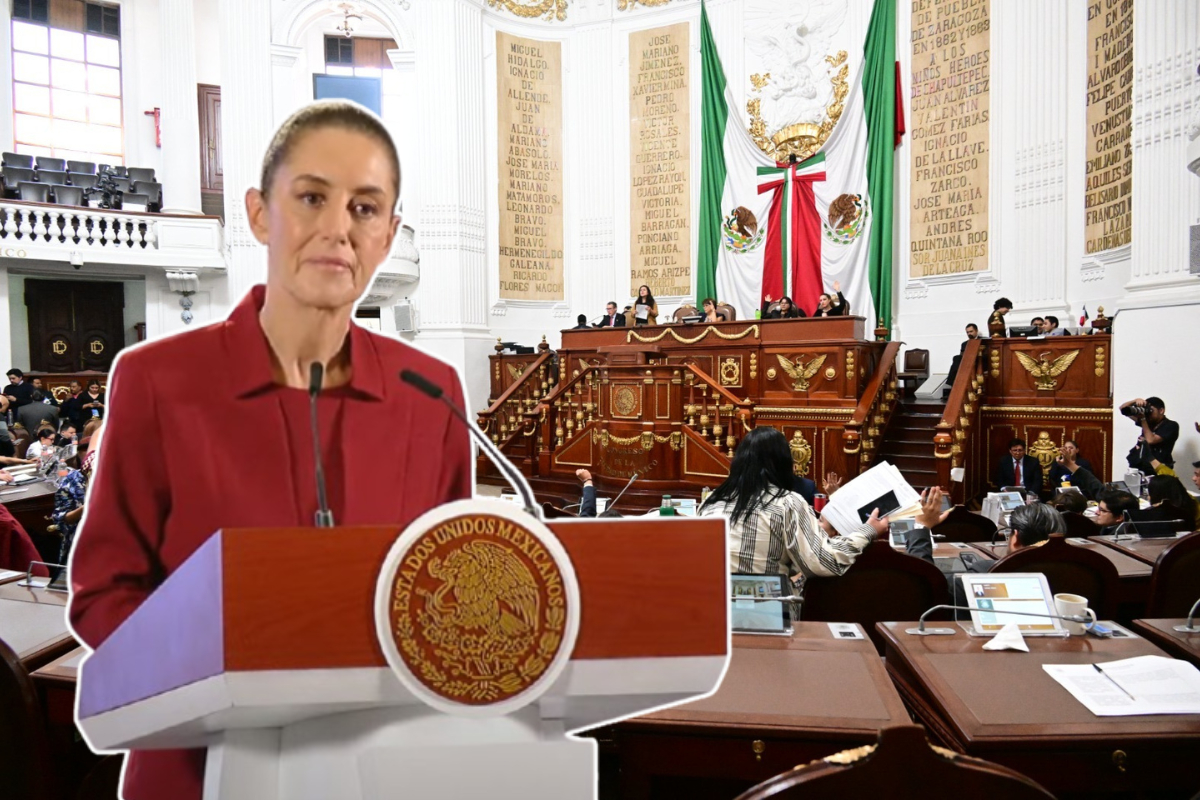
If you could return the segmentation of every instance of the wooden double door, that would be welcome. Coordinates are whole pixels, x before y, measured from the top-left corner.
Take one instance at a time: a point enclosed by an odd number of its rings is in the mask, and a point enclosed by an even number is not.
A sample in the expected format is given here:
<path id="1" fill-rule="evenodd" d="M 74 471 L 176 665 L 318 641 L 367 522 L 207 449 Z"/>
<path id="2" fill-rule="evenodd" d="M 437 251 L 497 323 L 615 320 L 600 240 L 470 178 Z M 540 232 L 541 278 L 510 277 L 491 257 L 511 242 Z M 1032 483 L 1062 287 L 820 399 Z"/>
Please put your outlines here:
<path id="1" fill-rule="evenodd" d="M 25 301 L 28 319 L 31 371 L 57 373 L 91 370 L 108 372 L 116 355 L 125 346 L 124 315 L 124 284 L 117 282 L 70 281 L 27 279 L 25 285 Z"/>

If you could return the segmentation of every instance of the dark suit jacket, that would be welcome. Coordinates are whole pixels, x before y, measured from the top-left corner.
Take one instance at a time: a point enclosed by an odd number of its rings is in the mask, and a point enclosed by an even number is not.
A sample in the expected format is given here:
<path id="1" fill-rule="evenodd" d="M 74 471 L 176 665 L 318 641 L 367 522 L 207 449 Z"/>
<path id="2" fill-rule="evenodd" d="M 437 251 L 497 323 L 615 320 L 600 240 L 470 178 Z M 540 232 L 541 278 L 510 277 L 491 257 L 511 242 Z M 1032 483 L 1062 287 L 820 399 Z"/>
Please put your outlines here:
<path id="1" fill-rule="evenodd" d="M 850 314 L 849 305 L 842 292 L 836 292 L 837 305 L 832 305 L 828 311 L 823 311 L 818 308 L 813 316 L 831 316 L 846 315 Z"/>
<path id="2" fill-rule="evenodd" d="M 87 508 L 73 548 L 69 616 L 75 632 L 89 647 L 96 648 L 215 532 L 223 529 L 290 526 L 312 528 L 316 501 L 313 449 L 306 418 L 307 392 L 273 384 L 269 347 L 257 317 L 267 290 L 259 285 L 222 322 L 124 350 L 114 365 L 103 449 L 89 489 Z M 322 431 L 331 434 L 323 449 L 332 509 L 340 526 L 387 524 L 400 531 L 421 514 L 441 504 L 471 495 L 473 477 L 468 432 L 442 403 L 426 397 L 397 379 L 401 369 L 413 369 L 444 389 L 449 400 L 462 407 L 461 383 L 453 368 L 397 340 L 375 335 L 352 323 L 349 333 L 353 375 L 348 385 L 326 391 L 319 400 Z M 126 766 L 123 796 L 129 800 L 200 800 L 206 751 L 134 752 Z M 387 419 L 388 436 L 379 438 L 379 422 Z M 196 392 L 197 375 L 204 376 L 204 391 Z"/>
<path id="3" fill-rule="evenodd" d="M 1036 493 L 1041 491 L 1043 487 L 1043 479 L 1041 467 L 1037 459 L 1029 455 L 1024 455 L 1022 465 L 1023 485 L 1030 491 Z M 1006 455 L 1000 458 L 997 468 L 995 480 L 998 487 L 1016 485 L 1015 480 L 1013 457 Z"/>
<path id="4" fill-rule="evenodd" d="M 619 312 L 615 316 L 615 323 L 607 314 L 603 317 L 596 327 L 604 327 L 608 326 L 619 327 L 623 327 L 627 324 L 623 313 Z"/>
<path id="5" fill-rule="evenodd" d="M 809 505 L 812 506 L 814 501 L 816 490 L 816 485 L 813 480 L 799 476 L 793 475 L 793 484 L 791 488 L 792 491 L 801 494 Z"/>
<path id="6" fill-rule="evenodd" d="M 1048 488 L 1053 489 L 1059 488 L 1064 478 L 1073 486 L 1080 487 L 1083 492 L 1083 484 L 1079 481 L 1079 477 L 1078 473 L 1073 474 L 1057 462 L 1051 465 L 1048 480 Z M 1088 460 L 1081 458 L 1076 458 L 1077 462 L 1082 469 L 1094 474 L 1093 468 Z"/>

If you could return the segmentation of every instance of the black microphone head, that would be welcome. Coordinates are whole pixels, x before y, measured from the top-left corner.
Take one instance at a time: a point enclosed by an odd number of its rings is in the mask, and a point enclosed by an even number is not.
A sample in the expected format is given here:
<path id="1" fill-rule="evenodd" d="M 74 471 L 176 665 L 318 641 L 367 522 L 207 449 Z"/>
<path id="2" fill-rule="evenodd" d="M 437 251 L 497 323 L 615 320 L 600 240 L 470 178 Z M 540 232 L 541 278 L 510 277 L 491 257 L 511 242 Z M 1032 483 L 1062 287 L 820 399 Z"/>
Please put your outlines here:
<path id="1" fill-rule="evenodd" d="M 324 367 L 321 362 L 315 361 L 310 364 L 310 374 L 309 391 L 310 395 L 315 396 L 319 394 L 323 386 Z"/>
<path id="2" fill-rule="evenodd" d="M 401 371 L 400 376 L 401 380 L 407 383 L 433 399 L 440 399 L 444 393 L 442 388 L 427 379 L 418 373 L 411 370 L 406 369 Z"/>

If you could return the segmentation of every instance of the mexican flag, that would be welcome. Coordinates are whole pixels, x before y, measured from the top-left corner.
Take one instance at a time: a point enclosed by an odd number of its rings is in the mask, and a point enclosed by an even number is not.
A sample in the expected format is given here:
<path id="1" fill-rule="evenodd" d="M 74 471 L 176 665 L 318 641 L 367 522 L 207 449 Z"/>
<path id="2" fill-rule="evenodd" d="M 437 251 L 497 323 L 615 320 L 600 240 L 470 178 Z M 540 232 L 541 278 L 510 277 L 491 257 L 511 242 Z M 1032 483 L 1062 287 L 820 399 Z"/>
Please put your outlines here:
<path id="1" fill-rule="evenodd" d="M 891 328 L 893 155 L 896 139 L 895 0 L 874 0 L 859 79 L 852 81 L 843 112 L 825 144 L 815 155 L 799 163 L 775 163 L 757 147 L 736 112 L 703 5 L 701 14 L 702 108 L 702 155 L 697 304 L 708 296 L 733 305 L 740 318 L 751 318 L 765 297 L 790 296 L 810 317 L 815 312 L 820 292 L 830 292 L 837 280 L 853 314 L 866 317 L 870 332 L 880 318 Z"/>

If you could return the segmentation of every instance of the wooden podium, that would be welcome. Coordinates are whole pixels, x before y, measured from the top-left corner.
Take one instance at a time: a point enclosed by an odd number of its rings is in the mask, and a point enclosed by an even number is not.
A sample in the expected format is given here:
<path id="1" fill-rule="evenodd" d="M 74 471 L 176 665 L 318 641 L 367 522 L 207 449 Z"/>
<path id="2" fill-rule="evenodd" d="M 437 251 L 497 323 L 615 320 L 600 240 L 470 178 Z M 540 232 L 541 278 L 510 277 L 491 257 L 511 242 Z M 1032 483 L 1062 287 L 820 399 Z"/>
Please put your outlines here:
<path id="1" fill-rule="evenodd" d="M 82 664 L 77 715 L 93 750 L 208 748 L 205 800 L 466 796 L 469 791 L 501 796 L 571 798 L 595 795 L 595 743 L 564 734 L 706 694 L 717 688 L 729 654 L 727 549 L 724 519 L 707 518 L 582 520 L 535 523 L 515 506 L 496 500 L 469 500 L 434 509 L 403 532 L 391 527 L 232 530 L 217 532 Z M 462 520 L 464 514 L 517 521 L 533 530 L 549 531 L 568 588 L 574 588 L 560 655 L 543 676 L 535 698 L 523 705 L 519 696 L 497 703 L 449 704 L 434 698 L 397 665 L 387 637 L 391 584 L 412 576 L 413 554 L 449 538 L 446 519 Z M 444 613 L 452 601 L 445 587 L 434 593 L 417 589 L 425 616 Z M 434 557 L 429 572 L 442 577 L 454 562 Z M 501 575 L 488 574 L 489 584 L 501 585 Z M 460 619 L 463 602 L 450 610 Z"/>

